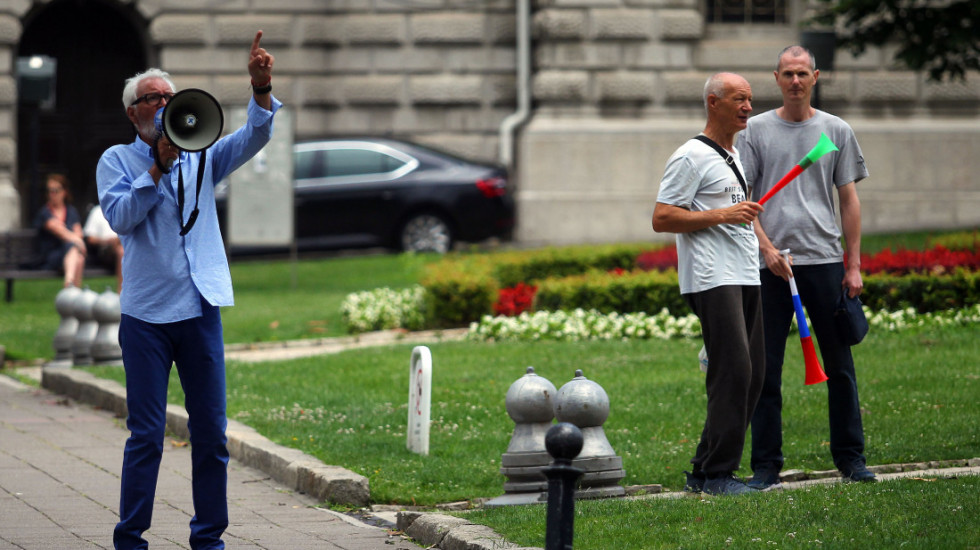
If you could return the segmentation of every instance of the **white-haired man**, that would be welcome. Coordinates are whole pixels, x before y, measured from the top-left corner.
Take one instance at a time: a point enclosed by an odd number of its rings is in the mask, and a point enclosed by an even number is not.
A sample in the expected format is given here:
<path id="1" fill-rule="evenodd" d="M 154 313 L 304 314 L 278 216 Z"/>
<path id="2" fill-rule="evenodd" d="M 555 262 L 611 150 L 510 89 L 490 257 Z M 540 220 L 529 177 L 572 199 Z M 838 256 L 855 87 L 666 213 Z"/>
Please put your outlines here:
<path id="1" fill-rule="evenodd" d="M 126 375 L 129 437 L 125 447 L 121 482 L 120 519 L 113 534 L 115 549 L 148 548 L 142 533 L 149 529 L 164 437 L 168 382 L 172 364 L 176 366 L 185 393 L 191 448 L 194 515 L 190 522 L 190 547 L 196 550 L 225 548 L 221 537 L 228 524 L 225 371 L 220 307 L 233 305 L 231 278 L 215 210 L 213 185 L 255 155 L 271 139 L 273 115 L 282 106 L 271 94 L 273 56 L 260 46 L 262 31 L 256 32 L 247 64 L 252 86 L 246 125 L 217 141 L 204 154 L 181 151 L 158 133 L 154 120 L 158 110 L 166 105 L 177 90 L 166 72 L 153 68 L 126 81 L 122 102 L 138 133 L 133 143 L 111 147 L 103 155 L 96 170 L 100 205 L 110 226 L 120 237 L 125 252 L 122 269 L 126 284 L 120 295 L 122 319 L 118 330 Z M 198 168 L 202 169 L 203 184 L 198 186 Z"/>

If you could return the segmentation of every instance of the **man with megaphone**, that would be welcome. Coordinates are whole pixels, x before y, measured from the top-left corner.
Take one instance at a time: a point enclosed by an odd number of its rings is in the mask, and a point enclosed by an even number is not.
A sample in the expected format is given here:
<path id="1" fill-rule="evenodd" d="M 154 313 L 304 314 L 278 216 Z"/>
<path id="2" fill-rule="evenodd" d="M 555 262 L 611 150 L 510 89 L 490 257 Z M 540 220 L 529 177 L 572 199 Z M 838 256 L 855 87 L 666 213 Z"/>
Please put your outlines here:
<path id="1" fill-rule="evenodd" d="M 233 305 L 232 283 L 214 202 L 214 185 L 255 155 L 271 138 L 274 114 L 282 104 L 271 95 L 273 56 L 260 46 L 262 31 L 257 32 L 251 45 L 248 66 L 252 89 L 246 125 L 219 139 L 223 122 L 220 106 L 208 93 L 197 90 L 179 94 L 166 72 L 152 68 L 127 80 L 122 101 L 138 135 L 132 143 L 110 147 L 97 164 L 99 202 L 110 226 L 119 235 L 125 250 L 119 336 L 126 376 L 129 437 L 125 446 L 121 483 L 120 518 L 113 535 L 115 549 L 148 548 L 142 532 L 149 529 L 165 431 L 168 381 L 171 367 L 175 364 L 184 390 L 192 452 L 192 486 L 195 514 L 190 523 L 191 549 L 224 549 L 221 537 L 228 524 L 225 369 L 220 307 Z"/>

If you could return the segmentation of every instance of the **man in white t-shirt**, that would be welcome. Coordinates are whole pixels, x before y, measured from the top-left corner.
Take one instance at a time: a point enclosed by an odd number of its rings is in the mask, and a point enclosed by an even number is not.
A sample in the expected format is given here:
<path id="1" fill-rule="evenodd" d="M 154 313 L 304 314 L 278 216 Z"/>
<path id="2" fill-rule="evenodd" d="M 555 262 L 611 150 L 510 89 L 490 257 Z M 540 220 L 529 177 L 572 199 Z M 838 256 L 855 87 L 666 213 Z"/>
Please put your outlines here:
<path id="1" fill-rule="evenodd" d="M 83 228 L 84 239 L 89 248 L 89 252 L 107 267 L 113 268 L 117 279 L 117 292 L 121 291 L 122 281 L 122 271 L 121 266 L 123 250 L 119 237 L 111 228 L 103 214 L 100 206 L 96 204 L 90 211 Z"/>
<path id="2" fill-rule="evenodd" d="M 719 73 L 708 79 L 703 90 L 707 121 L 702 135 L 687 141 L 669 159 L 661 182 L 652 222 L 655 232 L 676 232 L 680 291 L 700 320 L 709 363 L 706 375 L 707 413 L 702 435 L 693 458 L 693 472 L 687 474 L 686 490 L 735 495 L 755 492 L 733 474 L 739 467 L 745 441 L 745 435 L 762 386 L 765 369 L 757 238 L 752 225 L 763 208 L 758 203 L 747 200 L 748 190 L 742 180 L 738 154 L 734 147 L 735 135 L 746 127 L 752 100 L 751 87 L 744 78 L 732 73 Z"/>

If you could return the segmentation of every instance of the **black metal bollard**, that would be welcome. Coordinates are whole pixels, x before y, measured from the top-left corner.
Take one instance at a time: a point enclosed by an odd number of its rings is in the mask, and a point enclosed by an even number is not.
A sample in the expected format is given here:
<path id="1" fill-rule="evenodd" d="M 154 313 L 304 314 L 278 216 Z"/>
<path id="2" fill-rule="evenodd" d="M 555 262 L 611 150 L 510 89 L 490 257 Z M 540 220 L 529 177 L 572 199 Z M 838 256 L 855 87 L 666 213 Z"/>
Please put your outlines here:
<path id="1" fill-rule="evenodd" d="M 574 503 L 576 483 L 584 471 L 572 465 L 572 461 L 582 450 L 584 438 L 580 429 L 573 424 L 564 421 L 550 428 L 545 437 L 545 447 L 554 460 L 551 466 L 544 468 L 543 472 L 548 480 L 548 497 L 545 550 L 572 550 L 574 527 Z"/>

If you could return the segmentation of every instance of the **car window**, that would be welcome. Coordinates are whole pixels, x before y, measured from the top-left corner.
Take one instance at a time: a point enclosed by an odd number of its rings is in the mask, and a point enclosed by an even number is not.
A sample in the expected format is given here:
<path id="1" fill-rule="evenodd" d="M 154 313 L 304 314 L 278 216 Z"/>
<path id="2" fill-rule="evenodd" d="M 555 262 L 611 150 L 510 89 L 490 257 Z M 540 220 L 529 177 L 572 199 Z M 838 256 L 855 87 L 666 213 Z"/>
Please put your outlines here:
<path id="1" fill-rule="evenodd" d="M 294 179 L 309 179 L 322 177 L 323 171 L 323 151 L 312 150 L 310 151 L 299 151 L 294 153 Z"/>
<path id="2" fill-rule="evenodd" d="M 326 176 L 331 177 L 354 176 L 361 175 L 386 173 L 394 171 L 402 167 L 406 163 L 385 153 L 361 149 L 336 149 L 326 151 Z"/>

